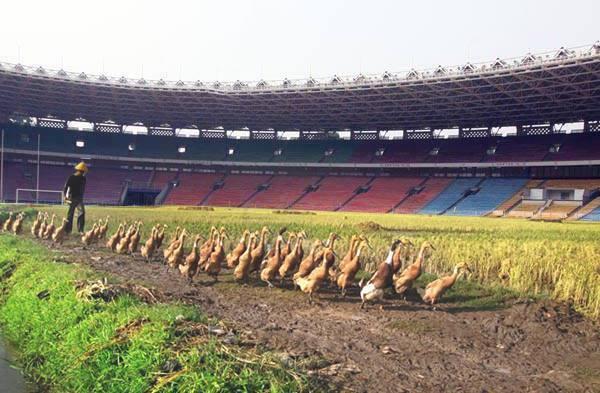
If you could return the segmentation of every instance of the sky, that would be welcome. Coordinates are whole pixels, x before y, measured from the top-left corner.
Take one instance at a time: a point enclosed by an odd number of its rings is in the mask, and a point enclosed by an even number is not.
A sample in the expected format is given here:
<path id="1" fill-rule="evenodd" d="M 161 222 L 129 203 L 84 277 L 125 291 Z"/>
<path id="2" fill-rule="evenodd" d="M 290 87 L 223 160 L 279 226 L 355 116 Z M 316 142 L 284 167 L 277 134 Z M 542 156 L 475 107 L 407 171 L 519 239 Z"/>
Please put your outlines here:
<path id="1" fill-rule="evenodd" d="M 600 1 L 528 0 L 480 1 L 322 0 L 290 0 L 238 1 L 228 0 L 112 1 L 21 0 L 3 2 L 0 26 L 0 61 L 87 73 L 150 79 L 224 81 L 318 77 L 366 74 L 433 68 L 439 64 L 447 66 L 521 56 L 530 51 L 538 52 L 591 44 L 600 39 Z"/>

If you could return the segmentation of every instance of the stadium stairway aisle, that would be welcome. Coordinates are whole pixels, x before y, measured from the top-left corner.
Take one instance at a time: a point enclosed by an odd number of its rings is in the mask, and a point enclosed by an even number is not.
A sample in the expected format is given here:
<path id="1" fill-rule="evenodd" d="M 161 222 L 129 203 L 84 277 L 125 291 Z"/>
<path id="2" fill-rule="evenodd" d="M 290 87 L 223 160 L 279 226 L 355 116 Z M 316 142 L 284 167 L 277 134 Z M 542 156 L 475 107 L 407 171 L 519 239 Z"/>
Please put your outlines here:
<path id="1" fill-rule="evenodd" d="M 181 173 L 178 178 L 178 186 L 171 189 L 165 201 L 165 204 L 182 205 L 198 205 L 211 190 L 214 184 L 222 175 L 215 173 Z"/>
<path id="2" fill-rule="evenodd" d="M 427 214 L 434 215 L 442 213 L 458 201 L 464 194 L 469 189 L 476 186 L 481 180 L 480 178 L 457 178 L 434 199 L 422 209 L 418 212 L 421 214 Z"/>
<path id="3" fill-rule="evenodd" d="M 487 214 L 522 189 L 527 182 L 527 179 L 519 178 L 494 178 L 492 179 L 486 179 L 480 186 L 479 192 L 468 196 L 451 209 L 444 214 L 448 215 L 461 215 L 478 216 Z"/>
<path id="4" fill-rule="evenodd" d="M 424 178 L 388 178 L 376 178 L 370 185 L 370 189 L 366 192 L 358 194 L 349 202 L 339 210 L 341 211 L 376 212 L 386 213 L 403 199 L 410 190 L 422 182 Z"/>
<path id="5" fill-rule="evenodd" d="M 600 221 L 600 197 L 597 197 L 591 201 L 580 210 L 576 215 L 580 217 L 581 220 L 586 221 Z M 581 216 L 578 215 L 581 213 Z"/>
<path id="6" fill-rule="evenodd" d="M 429 178 L 422 184 L 423 190 L 416 194 L 408 196 L 402 203 L 395 207 L 393 211 L 395 213 L 409 214 L 416 213 L 430 202 L 442 192 L 454 180 L 447 178 Z"/>
<path id="7" fill-rule="evenodd" d="M 244 207 L 268 208 L 285 209 L 293 201 L 299 198 L 306 189 L 308 187 L 313 184 L 318 180 L 318 176 L 289 176 L 275 176 L 271 181 L 269 187 L 265 190 L 258 193 L 251 199 L 244 204 Z"/>
<path id="8" fill-rule="evenodd" d="M 333 211 L 350 198 L 356 189 L 370 180 L 370 177 L 358 176 L 331 176 L 323 179 L 319 184 L 319 188 L 315 192 L 310 192 L 291 207 L 297 210 L 310 210 Z"/>
<path id="9" fill-rule="evenodd" d="M 235 175 L 229 175 L 224 178 L 224 183 L 223 187 L 213 192 L 203 204 L 208 205 L 234 207 L 238 207 L 246 201 L 252 194 L 256 192 L 259 185 L 263 184 L 269 180 L 271 176 L 267 175 L 259 175 L 237 174 Z"/>

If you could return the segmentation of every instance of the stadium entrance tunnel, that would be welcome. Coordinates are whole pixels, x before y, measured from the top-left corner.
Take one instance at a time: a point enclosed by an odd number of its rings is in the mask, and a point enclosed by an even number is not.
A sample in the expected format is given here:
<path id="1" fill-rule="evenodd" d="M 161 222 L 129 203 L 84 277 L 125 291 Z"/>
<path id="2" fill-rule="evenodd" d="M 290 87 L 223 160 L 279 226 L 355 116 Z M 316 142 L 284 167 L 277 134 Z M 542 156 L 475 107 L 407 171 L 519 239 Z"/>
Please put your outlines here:
<path id="1" fill-rule="evenodd" d="M 155 205 L 155 201 L 157 197 L 161 190 L 139 189 L 128 189 L 124 198 L 123 204 L 127 206 L 148 206 Z"/>

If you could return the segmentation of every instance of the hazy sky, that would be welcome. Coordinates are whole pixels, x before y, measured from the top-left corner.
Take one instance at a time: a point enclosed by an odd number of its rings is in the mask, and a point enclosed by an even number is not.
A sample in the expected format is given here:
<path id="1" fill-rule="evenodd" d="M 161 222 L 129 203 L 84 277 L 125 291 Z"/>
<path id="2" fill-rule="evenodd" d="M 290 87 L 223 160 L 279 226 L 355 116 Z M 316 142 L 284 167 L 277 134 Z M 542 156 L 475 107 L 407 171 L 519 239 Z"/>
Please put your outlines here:
<path id="1" fill-rule="evenodd" d="M 223 80 L 245 80 L 299 78 L 308 76 L 355 75 L 359 73 L 375 73 L 458 64 L 522 55 L 529 51 L 553 50 L 563 46 L 591 44 L 600 38 L 600 1 L 556 0 L 453 1 L 315 0 L 293 1 L 289 0 L 239 1 L 227 0 L 113 1 L 3 0 L 0 27 L 0 60 L 53 68 L 138 78 L 143 75 L 146 79 Z"/>

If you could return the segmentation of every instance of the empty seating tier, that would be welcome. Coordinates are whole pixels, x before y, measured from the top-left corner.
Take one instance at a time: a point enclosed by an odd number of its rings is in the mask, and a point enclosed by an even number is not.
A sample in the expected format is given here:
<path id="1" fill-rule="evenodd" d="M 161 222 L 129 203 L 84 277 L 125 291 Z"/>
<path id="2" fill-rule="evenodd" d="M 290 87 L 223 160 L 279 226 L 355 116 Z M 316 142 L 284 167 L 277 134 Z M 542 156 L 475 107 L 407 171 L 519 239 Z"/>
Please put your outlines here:
<path id="1" fill-rule="evenodd" d="M 445 214 L 452 215 L 485 215 L 515 194 L 526 184 L 527 179 L 515 178 L 517 179 L 505 178 L 500 179 L 487 179 L 479 185 L 479 192 L 469 195 L 452 208 Z"/>
<path id="2" fill-rule="evenodd" d="M 213 192 L 204 203 L 205 205 L 239 207 L 251 197 L 257 190 L 260 185 L 266 183 L 271 176 L 263 175 L 237 174 L 235 175 L 229 175 L 225 178 L 223 187 Z"/>
<path id="3" fill-rule="evenodd" d="M 423 181 L 423 178 L 377 178 L 368 186 L 370 187 L 368 191 L 357 195 L 340 210 L 347 211 L 382 212 L 383 213 L 389 211 L 407 196 L 408 192 Z"/>
<path id="4" fill-rule="evenodd" d="M 420 211 L 421 214 L 440 214 L 444 212 L 463 197 L 468 190 L 476 186 L 482 179 L 476 178 L 457 178 L 435 198 Z"/>
<path id="5" fill-rule="evenodd" d="M 352 196 L 355 190 L 362 185 L 367 184 L 369 177 L 335 176 L 324 178 L 319 184 L 319 188 L 316 191 L 310 192 L 291 208 L 301 210 L 315 210 L 332 211 L 337 209 Z"/>
<path id="6" fill-rule="evenodd" d="M 430 178 L 421 186 L 423 187 L 421 191 L 407 197 L 399 206 L 394 209 L 394 213 L 401 213 L 405 214 L 416 213 L 420 210 L 441 193 L 452 181 L 452 179 L 444 178 Z"/>
<path id="7" fill-rule="evenodd" d="M 198 205 L 212 189 L 215 182 L 223 176 L 219 174 L 184 173 L 181 173 L 178 178 L 178 185 L 171 189 L 164 203 L 166 204 L 183 205 Z"/>
<path id="8" fill-rule="evenodd" d="M 315 176 L 277 176 L 272 179 L 268 188 L 256 194 L 256 196 L 247 202 L 244 206 L 247 207 L 268 208 L 285 209 L 294 201 L 300 197 L 310 185 L 314 184 L 319 178 Z"/>

